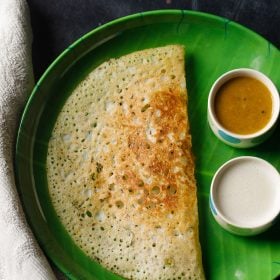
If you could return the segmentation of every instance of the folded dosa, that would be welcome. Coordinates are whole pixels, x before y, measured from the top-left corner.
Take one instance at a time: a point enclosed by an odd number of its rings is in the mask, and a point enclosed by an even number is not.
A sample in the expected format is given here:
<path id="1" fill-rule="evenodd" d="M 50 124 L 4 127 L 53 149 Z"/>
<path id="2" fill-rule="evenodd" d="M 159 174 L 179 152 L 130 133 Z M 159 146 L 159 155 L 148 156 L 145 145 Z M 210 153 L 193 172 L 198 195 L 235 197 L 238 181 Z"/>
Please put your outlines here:
<path id="1" fill-rule="evenodd" d="M 187 97 L 184 66 L 184 47 L 177 45 L 171 45 L 136 52 L 105 62 L 91 72 L 76 88 L 66 102 L 56 121 L 48 147 L 47 166 L 47 173 L 50 196 L 58 216 L 74 241 L 84 252 L 110 270 L 128 279 L 204 279 L 198 233 L 198 218 L 196 188 L 187 110 Z"/>

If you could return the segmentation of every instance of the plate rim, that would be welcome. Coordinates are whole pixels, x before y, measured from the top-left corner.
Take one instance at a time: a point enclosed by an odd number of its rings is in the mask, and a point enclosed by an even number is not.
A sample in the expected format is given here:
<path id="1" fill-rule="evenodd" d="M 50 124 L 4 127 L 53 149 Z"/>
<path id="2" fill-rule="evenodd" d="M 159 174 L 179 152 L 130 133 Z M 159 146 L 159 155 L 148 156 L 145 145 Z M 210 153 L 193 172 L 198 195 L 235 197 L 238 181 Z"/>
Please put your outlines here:
<path id="1" fill-rule="evenodd" d="M 69 48 L 73 49 L 83 41 L 97 33 L 101 32 L 109 27 L 114 25 L 123 23 L 127 21 L 134 20 L 138 18 L 142 18 L 147 16 L 151 16 L 158 15 L 156 16 L 173 15 L 180 15 L 183 17 L 186 15 L 198 16 L 199 17 L 206 18 L 218 21 L 223 21 L 236 27 L 236 28 L 244 30 L 246 32 L 251 33 L 251 35 L 267 42 L 271 46 L 278 50 L 278 48 L 268 40 L 253 30 L 233 20 L 220 16 L 209 13 L 199 11 L 179 9 L 160 9 L 158 10 L 154 10 L 135 13 L 118 18 L 110 21 L 89 31 L 77 39 L 62 51 L 51 63 L 46 69 L 35 84 L 26 104 L 24 108 L 28 107 L 29 103 L 36 91 L 36 86 L 42 83 L 42 82 L 53 68 L 60 62 L 63 57 L 67 55 Z M 24 109 L 21 119 L 22 120 L 26 111 Z"/>

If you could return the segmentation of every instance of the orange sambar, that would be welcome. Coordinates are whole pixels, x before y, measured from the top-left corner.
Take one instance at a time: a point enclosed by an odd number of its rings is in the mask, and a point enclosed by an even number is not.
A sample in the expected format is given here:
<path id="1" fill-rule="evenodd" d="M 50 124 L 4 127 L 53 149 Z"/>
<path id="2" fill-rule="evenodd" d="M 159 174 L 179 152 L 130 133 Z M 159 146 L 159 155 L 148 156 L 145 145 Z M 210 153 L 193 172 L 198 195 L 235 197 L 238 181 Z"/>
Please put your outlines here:
<path id="1" fill-rule="evenodd" d="M 249 77 L 237 77 L 231 79 L 221 86 L 216 95 L 214 105 L 215 114 L 220 124 L 226 129 L 233 133 L 245 135 L 254 133 L 262 129 L 270 120 L 272 113 L 272 100 L 271 93 L 263 83 L 256 79 Z"/>

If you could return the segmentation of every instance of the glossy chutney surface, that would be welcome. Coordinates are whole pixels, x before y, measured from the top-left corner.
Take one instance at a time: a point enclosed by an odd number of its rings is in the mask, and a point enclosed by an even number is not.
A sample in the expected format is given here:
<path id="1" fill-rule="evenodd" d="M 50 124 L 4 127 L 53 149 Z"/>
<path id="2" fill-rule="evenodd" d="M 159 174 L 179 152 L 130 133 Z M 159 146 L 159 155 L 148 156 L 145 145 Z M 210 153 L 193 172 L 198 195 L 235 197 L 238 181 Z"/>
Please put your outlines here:
<path id="1" fill-rule="evenodd" d="M 272 99 L 271 94 L 267 87 L 260 81 L 254 78 L 248 77 L 235 77 L 226 82 L 217 92 L 214 105 L 216 116 L 219 122 L 223 127 L 231 132 L 244 135 L 248 134 L 252 134 L 257 132 L 266 126 L 270 119 L 272 114 Z"/>

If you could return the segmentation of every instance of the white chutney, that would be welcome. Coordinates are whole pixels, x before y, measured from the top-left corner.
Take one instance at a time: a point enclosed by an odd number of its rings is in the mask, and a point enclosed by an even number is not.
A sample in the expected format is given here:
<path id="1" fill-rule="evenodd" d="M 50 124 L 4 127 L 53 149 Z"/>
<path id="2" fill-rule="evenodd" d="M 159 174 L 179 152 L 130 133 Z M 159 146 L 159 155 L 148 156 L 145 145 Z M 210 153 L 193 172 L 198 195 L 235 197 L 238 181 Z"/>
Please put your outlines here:
<path id="1" fill-rule="evenodd" d="M 231 232 L 242 235 L 251 235 L 259 233 L 265 230 L 274 222 L 280 211 L 280 176 L 277 170 L 269 163 L 259 158 L 253 157 L 240 157 L 229 161 L 219 168 L 212 180 L 210 199 L 210 206 L 213 214 L 218 223 Z"/>

